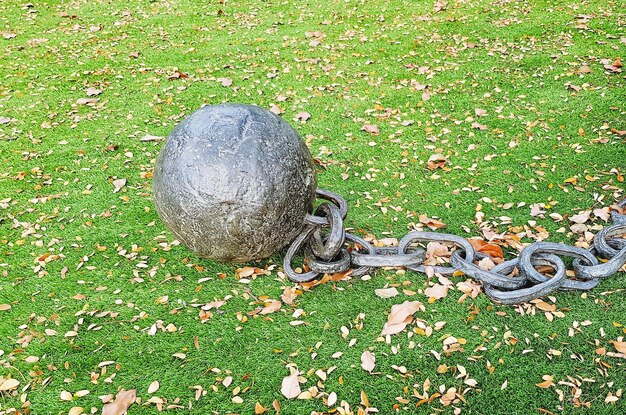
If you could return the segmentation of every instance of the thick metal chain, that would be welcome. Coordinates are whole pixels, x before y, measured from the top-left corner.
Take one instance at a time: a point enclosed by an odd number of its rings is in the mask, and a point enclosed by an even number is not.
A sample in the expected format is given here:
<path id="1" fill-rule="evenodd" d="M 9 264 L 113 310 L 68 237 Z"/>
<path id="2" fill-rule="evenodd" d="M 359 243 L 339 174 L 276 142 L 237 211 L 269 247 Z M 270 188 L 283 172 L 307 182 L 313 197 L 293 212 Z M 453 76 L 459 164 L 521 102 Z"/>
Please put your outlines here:
<path id="1" fill-rule="evenodd" d="M 362 276 L 380 267 L 400 267 L 426 274 L 450 275 L 458 271 L 482 283 L 485 292 L 493 301 L 505 304 L 516 304 L 529 301 L 549 294 L 557 290 L 589 290 L 595 288 L 601 280 L 617 273 L 626 263 L 626 215 L 615 210 L 611 212 L 612 225 L 603 228 L 594 238 L 592 245 L 588 250 L 560 243 L 536 242 L 525 247 L 517 258 L 500 263 L 489 271 L 481 268 L 474 263 L 488 257 L 485 253 L 476 252 L 467 239 L 451 234 L 412 231 L 400 240 L 397 247 L 376 247 L 359 237 L 346 232 L 343 222 L 347 214 L 348 205 L 342 197 L 330 191 L 317 189 L 317 197 L 324 200 L 312 214 L 306 214 L 304 231 L 290 244 L 284 259 L 284 271 L 290 280 L 300 283 L 311 281 L 323 274 L 348 273 L 353 276 Z M 418 242 L 435 242 L 456 247 L 450 258 L 450 266 L 424 265 L 426 254 L 424 249 L 412 246 Z M 301 273 L 296 272 L 292 265 L 294 258 L 302 250 L 307 270 Z M 566 265 L 561 257 L 574 258 L 570 272 L 573 278 L 569 278 Z M 536 268 L 550 269 L 550 277 Z M 617 205 L 621 208 L 626 208 L 626 198 Z M 601 263 L 597 257 L 603 258 Z"/>

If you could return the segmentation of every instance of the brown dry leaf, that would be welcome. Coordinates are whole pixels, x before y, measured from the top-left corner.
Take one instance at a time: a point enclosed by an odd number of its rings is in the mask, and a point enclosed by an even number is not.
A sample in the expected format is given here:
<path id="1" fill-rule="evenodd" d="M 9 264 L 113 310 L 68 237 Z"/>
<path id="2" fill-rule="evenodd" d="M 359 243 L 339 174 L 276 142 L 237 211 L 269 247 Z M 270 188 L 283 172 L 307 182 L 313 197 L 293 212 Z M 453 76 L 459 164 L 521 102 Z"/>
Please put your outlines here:
<path id="1" fill-rule="evenodd" d="M 583 224 L 587 222 L 589 220 L 591 212 L 590 210 L 586 211 L 583 211 L 576 215 L 574 215 L 570 217 L 570 221 L 574 223 Z"/>
<path id="2" fill-rule="evenodd" d="M 594 209 L 593 214 L 595 215 L 594 216 L 607 222 L 610 220 L 610 209 L 609 207 L 605 207 L 603 208 Z"/>
<path id="3" fill-rule="evenodd" d="M 472 128 L 477 129 L 483 131 L 487 130 L 489 128 L 485 125 L 481 124 L 477 122 L 473 122 L 471 125 Z"/>
<path id="4" fill-rule="evenodd" d="M 448 160 L 444 155 L 437 153 L 430 156 L 427 162 L 427 168 L 431 170 L 434 170 L 439 168 L 443 170 L 448 162 Z"/>
<path id="5" fill-rule="evenodd" d="M 154 381 L 149 385 L 148 389 L 148 393 L 151 394 L 156 392 L 160 388 L 160 384 L 158 381 Z"/>
<path id="6" fill-rule="evenodd" d="M 16 379 L 10 378 L 12 379 L 7 379 L 3 381 L 5 382 L 0 383 L 0 392 L 9 391 L 17 388 L 20 384 L 20 382 Z"/>
<path id="7" fill-rule="evenodd" d="M 218 78 L 217 80 L 222 86 L 227 87 L 231 86 L 233 82 L 230 78 L 222 77 L 223 78 Z"/>
<path id="8" fill-rule="evenodd" d="M 482 286 L 481 284 L 471 279 L 461 282 L 457 283 L 456 288 L 460 291 L 465 295 L 469 296 L 471 298 L 476 298 L 480 294 Z M 461 302 L 464 298 L 462 296 L 460 300 Z"/>
<path id="9" fill-rule="evenodd" d="M 375 294 L 379 297 L 384 299 L 389 298 L 396 297 L 399 293 L 397 289 L 398 288 L 393 287 L 391 288 L 375 289 Z"/>
<path id="10" fill-rule="evenodd" d="M 406 301 L 401 304 L 392 305 L 391 311 L 380 335 L 396 334 L 402 331 L 412 320 L 412 315 L 423 307 L 423 303 L 416 301 Z"/>
<path id="11" fill-rule="evenodd" d="M 83 407 L 72 407 L 68 413 L 68 415 L 80 415 L 84 413 L 85 412 Z"/>
<path id="12" fill-rule="evenodd" d="M 123 390 L 118 393 L 114 401 L 103 406 L 102 415 L 121 415 L 125 414 L 130 406 L 135 402 L 136 398 L 136 390 L 132 389 L 127 391 Z"/>
<path id="13" fill-rule="evenodd" d="M 282 296 L 281 294 L 281 299 L 285 304 L 289 305 L 293 305 L 295 299 L 298 295 L 295 287 L 286 287 L 284 290 Z"/>
<path id="14" fill-rule="evenodd" d="M 74 397 L 73 396 L 70 392 L 63 390 L 60 394 L 60 399 L 63 401 L 72 401 Z"/>
<path id="15" fill-rule="evenodd" d="M 0 311 L 7 311 L 11 309 L 12 308 L 10 304 L 0 304 Z"/>
<path id="16" fill-rule="evenodd" d="M 372 134 L 379 134 L 379 129 L 377 125 L 375 124 L 366 124 L 362 126 L 362 131 L 365 131 Z"/>
<path id="17" fill-rule="evenodd" d="M 449 286 L 439 284 L 435 284 L 425 290 L 425 295 L 429 298 L 440 299 L 446 297 L 447 295 L 448 290 Z"/>
<path id="18" fill-rule="evenodd" d="M 434 12 L 438 12 L 443 11 L 447 9 L 448 3 L 446 0 L 437 0 L 434 5 Z"/>
<path id="19" fill-rule="evenodd" d="M 99 100 L 99 98 L 79 98 L 76 102 L 76 104 L 81 105 L 88 105 L 97 103 Z"/>
<path id="20" fill-rule="evenodd" d="M 272 404 L 272 406 L 278 415 L 279 411 L 280 413 L 281 408 L 280 403 L 275 399 Z"/>
<path id="21" fill-rule="evenodd" d="M 438 242 L 429 242 L 426 247 L 426 259 L 424 262 L 425 265 L 434 265 L 438 263 L 438 258 L 446 259 L 450 259 L 451 253 L 448 246 Z"/>
<path id="22" fill-rule="evenodd" d="M 308 112 L 302 111 L 300 112 L 298 112 L 294 119 L 296 121 L 300 121 L 305 122 L 311 118 L 311 116 Z"/>
<path id="23" fill-rule="evenodd" d="M 370 373 L 371 373 L 375 366 L 375 355 L 370 352 L 371 351 L 366 350 L 362 353 L 361 358 L 361 367 L 366 371 Z"/>
<path id="24" fill-rule="evenodd" d="M 271 300 L 270 303 L 261 309 L 259 314 L 264 315 L 273 313 L 281 309 L 282 304 L 280 301 L 276 300 Z"/>
<path id="25" fill-rule="evenodd" d="M 614 134 L 621 136 L 626 136 L 626 130 L 618 130 L 612 127 L 610 131 Z"/>
<path id="26" fill-rule="evenodd" d="M 140 141 L 145 142 L 151 142 L 161 141 L 165 138 L 161 136 L 156 136 L 148 134 L 147 134 L 141 138 Z"/>
<path id="27" fill-rule="evenodd" d="M 610 341 L 618 352 L 626 354 L 626 341 Z"/>
<path id="28" fill-rule="evenodd" d="M 542 208 L 540 204 L 534 204 L 530 206 L 531 208 L 530 216 L 537 217 L 543 218 L 544 217 L 543 215 L 545 212 Z"/>
<path id="29" fill-rule="evenodd" d="M 86 91 L 86 95 L 91 97 L 92 96 L 96 96 L 101 94 L 102 92 L 102 90 L 93 87 L 89 87 Z"/>
<path id="30" fill-rule="evenodd" d="M 0 116 L 0 125 L 5 124 L 7 124 L 11 122 L 12 120 L 9 118 L 2 116 Z"/>
<path id="31" fill-rule="evenodd" d="M 126 179 L 124 178 L 120 178 L 122 179 L 116 179 L 112 181 L 112 183 L 114 186 L 113 194 L 114 193 L 116 193 L 120 191 L 126 184 Z"/>
<path id="32" fill-rule="evenodd" d="M 282 382 L 281 389 L 281 393 L 288 399 L 292 399 L 297 397 L 301 392 L 301 391 L 298 379 L 298 372 L 294 371 L 292 374 L 284 378 Z"/>
<path id="33" fill-rule="evenodd" d="M 441 229 L 439 228 L 444 228 L 448 225 L 436 219 L 430 218 L 425 214 L 421 214 L 420 216 L 419 214 L 419 221 L 423 224 L 425 225 L 432 230 Z"/>

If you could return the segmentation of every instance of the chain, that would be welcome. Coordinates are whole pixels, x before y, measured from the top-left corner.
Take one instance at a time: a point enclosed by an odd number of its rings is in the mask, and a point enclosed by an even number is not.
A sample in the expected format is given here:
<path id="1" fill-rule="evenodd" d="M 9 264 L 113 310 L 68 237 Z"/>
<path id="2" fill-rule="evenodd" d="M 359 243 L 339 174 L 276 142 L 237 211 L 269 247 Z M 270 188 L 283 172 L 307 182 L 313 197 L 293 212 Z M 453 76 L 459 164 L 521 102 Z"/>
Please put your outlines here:
<path id="1" fill-rule="evenodd" d="M 467 239 L 452 234 L 412 231 L 400 240 L 397 247 L 376 247 L 362 238 L 346 232 L 343 222 L 347 215 L 348 205 L 342 197 L 330 191 L 317 189 L 317 197 L 324 200 L 313 213 L 306 215 L 304 229 L 290 245 L 284 259 L 284 271 L 290 280 L 299 283 L 310 282 L 321 275 L 343 273 L 358 277 L 372 272 L 374 268 L 389 267 L 398 267 L 430 275 L 449 275 L 460 272 L 482 283 L 484 291 L 493 301 L 510 305 L 529 301 L 549 294 L 558 290 L 571 290 L 584 291 L 593 289 L 604 279 L 617 273 L 626 263 L 626 215 L 614 209 L 611 213 L 612 225 L 605 227 L 594 238 L 589 250 L 560 243 L 536 242 L 525 247 L 517 258 L 502 262 L 490 270 L 483 269 L 475 263 L 490 256 L 475 250 Z M 425 265 L 426 251 L 415 244 L 421 242 L 436 242 L 457 248 L 452 252 L 449 262 L 451 266 Z M 299 252 L 303 253 L 304 261 L 308 270 L 301 273 L 295 271 L 292 265 L 294 258 Z M 573 258 L 570 271 L 565 264 L 563 257 Z M 621 209 L 626 208 L 626 198 L 617 205 Z"/>

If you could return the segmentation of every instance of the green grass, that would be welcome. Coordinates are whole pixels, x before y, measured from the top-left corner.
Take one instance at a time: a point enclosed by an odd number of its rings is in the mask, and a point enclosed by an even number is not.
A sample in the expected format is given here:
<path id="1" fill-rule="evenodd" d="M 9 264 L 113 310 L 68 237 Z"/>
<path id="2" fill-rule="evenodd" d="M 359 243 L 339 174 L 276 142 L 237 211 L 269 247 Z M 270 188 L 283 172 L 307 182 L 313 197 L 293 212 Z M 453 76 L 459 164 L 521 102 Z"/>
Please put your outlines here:
<path id="1" fill-rule="evenodd" d="M 613 414 L 626 412 L 626 397 L 607 405 L 607 394 L 621 395 L 626 387 L 623 358 L 596 354 L 598 348 L 614 351 L 610 341 L 626 335 L 625 274 L 621 273 L 587 294 L 559 292 L 554 296 L 561 315 L 552 321 L 535 307 L 512 308 L 493 304 L 484 295 L 458 304 L 459 290 L 431 304 L 422 292 L 430 284 L 425 275 L 379 271 L 370 278 L 324 284 L 297 297 L 296 305 L 266 316 L 246 316 L 259 306 L 254 297 L 278 299 L 289 282 L 281 275 L 281 253 L 254 265 L 273 269 L 245 285 L 235 278 L 236 266 L 202 260 L 178 244 L 158 219 L 153 206 L 150 173 L 162 143 L 139 141 L 144 135 L 166 136 L 178 122 L 202 105 L 229 101 L 282 107 L 283 117 L 299 130 L 319 164 L 319 186 L 343 194 L 352 206 L 346 224 L 361 234 L 402 237 L 422 213 L 442 218 L 451 233 L 480 236 L 474 217 L 479 203 L 490 227 L 499 232 L 539 232 L 529 221 L 549 231 L 549 241 L 577 242 L 567 222 L 530 217 L 530 204 L 544 203 L 563 216 L 609 205 L 623 197 L 625 143 L 611 129 L 626 130 L 626 73 L 607 70 L 601 60 L 626 60 L 624 3 L 619 1 L 450 2 L 444 11 L 434 12 L 434 2 L 370 1 L 289 2 L 269 1 L 57 1 L 3 1 L 0 7 L 0 116 L 12 120 L 0 126 L 0 304 L 11 304 L 11 310 L 0 312 L 0 376 L 19 379 L 19 390 L 0 394 L 0 413 L 66 414 L 76 405 L 93 414 L 103 407 L 98 397 L 134 387 L 142 401 L 130 407 L 130 414 L 158 413 L 151 396 L 163 398 L 165 412 L 214 414 L 253 413 L 256 402 L 269 409 L 277 399 L 282 414 L 363 413 L 362 390 L 379 413 L 569 414 L 574 413 Z M 415 334 L 413 325 L 387 343 L 378 337 L 391 306 L 406 300 L 424 301 L 427 312 L 415 314 L 428 325 L 447 323 L 430 337 Z M 295 365 L 306 380 L 301 390 L 313 389 L 313 399 L 286 400 L 280 393 L 281 380 L 290 373 L 287 364 Z M 201 323 L 196 306 L 230 297 L 208 322 Z M 416 293 L 383 300 L 373 290 L 392 284 Z M 427 161 L 436 150 L 449 157 L 448 170 L 428 170 Z M 462 351 L 443 353 L 443 339 L 450 335 L 467 340 Z M 366 348 L 377 356 L 373 375 L 360 368 L 360 356 Z M 433 394 L 455 387 L 464 397 L 447 406 Z M 103 91 L 95 105 L 77 105 L 89 86 Z M 176 326 L 177 332 L 146 333 L 158 321 Z M 91 391 L 71 402 L 60 400 L 63 391 Z M 60 257 L 39 268 L 36 259 L 47 252 Z M 378 124 L 381 133 L 374 136 L 360 129 L 365 124 Z M 432 400 L 416 408 L 427 382 Z M 307 31 L 324 33 L 318 45 L 312 47 Z M 312 114 L 308 123 L 292 121 L 300 110 Z M 126 178 L 124 190 L 113 194 L 115 178 Z M 555 384 L 545 389 L 535 386 L 550 374 Z M 383 205 L 403 208 L 383 214 L 376 203 L 384 199 Z M 147 394 L 148 385 L 157 379 L 162 387 L 153 395 Z M 426 85 L 431 98 L 425 101 L 414 85 Z M 334 407 L 324 405 L 331 391 L 339 397 Z M 335 367 L 323 382 L 314 372 Z M 462 367 L 477 385 L 463 385 Z M 198 385 L 207 392 L 196 401 L 193 396 Z M 218 78 L 230 78 L 233 85 L 224 88 Z M 228 388 L 220 383 L 228 375 L 234 379 Z M 472 127 L 473 121 L 488 126 L 484 131 Z M 475 109 L 487 110 L 486 117 L 476 117 Z M 232 401 L 235 387 L 243 403 Z M 586 63 L 592 72 L 576 73 Z M 389 109 L 389 118 L 375 117 Z M 115 361 L 103 370 L 100 362 Z"/>

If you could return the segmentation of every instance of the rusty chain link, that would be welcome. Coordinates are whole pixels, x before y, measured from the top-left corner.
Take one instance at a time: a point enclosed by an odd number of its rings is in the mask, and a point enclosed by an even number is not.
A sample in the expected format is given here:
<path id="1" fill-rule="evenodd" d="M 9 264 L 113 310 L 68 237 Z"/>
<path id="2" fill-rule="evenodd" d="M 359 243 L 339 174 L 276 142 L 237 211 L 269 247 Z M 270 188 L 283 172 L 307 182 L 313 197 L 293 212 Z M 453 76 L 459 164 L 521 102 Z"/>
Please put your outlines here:
<path id="1" fill-rule="evenodd" d="M 340 195 L 319 188 L 316 193 L 317 197 L 324 200 L 317 208 L 314 214 L 307 214 L 304 229 L 289 246 L 284 259 L 284 272 L 291 281 L 301 283 L 311 281 L 323 274 L 348 273 L 353 276 L 363 276 L 380 267 L 399 267 L 426 274 L 451 275 L 458 271 L 482 283 L 484 291 L 493 301 L 505 304 L 519 304 L 547 295 L 557 290 L 590 290 L 596 287 L 601 280 L 617 273 L 626 263 L 626 215 L 614 209 L 611 213 L 612 224 L 602 229 L 594 238 L 592 244 L 588 250 L 560 243 L 536 242 L 525 247 L 517 258 L 500 263 L 490 270 L 483 269 L 474 263 L 490 256 L 475 250 L 467 239 L 455 235 L 431 232 L 410 232 L 400 240 L 397 247 L 377 247 L 357 236 L 346 232 L 343 222 L 347 214 L 348 205 Z M 436 242 L 457 248 L 452 253 L 449 261 L 451 266 L 425 265 L 426 250 L 412 245 L 421 242 Z M 302 251 L 307 269 L 303 272 L 296 272 L 292 265 L 295 256 Z M 573 258 L 569 277 L 563 257 Z M 617 205 L 621 209 L 626 209 L 626 198 Z"/>

